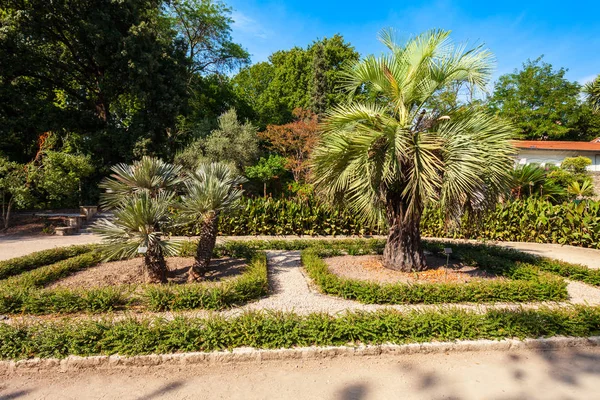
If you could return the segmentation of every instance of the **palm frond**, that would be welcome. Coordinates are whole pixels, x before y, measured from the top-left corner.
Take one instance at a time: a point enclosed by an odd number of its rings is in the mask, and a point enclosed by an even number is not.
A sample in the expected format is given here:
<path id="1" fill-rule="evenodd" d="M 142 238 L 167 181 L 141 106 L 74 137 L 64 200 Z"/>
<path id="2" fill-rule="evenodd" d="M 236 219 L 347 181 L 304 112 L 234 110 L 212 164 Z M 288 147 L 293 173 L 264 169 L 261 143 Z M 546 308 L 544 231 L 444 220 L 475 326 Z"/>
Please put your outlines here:
<path id="1" fill-rule="evenodd" d="M 106 191 L 102 194 L 100 203 L 103 208 L 110 209 L 117 207 L 123 199 L 132 194 L 144 191 L 150 193 L 153 197 L 162 191 L 170 191 L 183 181 L 181 174 L 181 167 L 167 163 L 157 158 L 145 156 L 141 160 L 135 161 L 130 165 L 122 163 L 116 165 L 111 168 L 112 172 L 111 176 L 104 179 L 98 186 Z"/>
<path id="2" fill-rule="evenodd" d="M 223 211 L 232 210 L 240 205 L 240 202 L 243 192 L 240 185 L 247 180 L 226 164 L 220 163 L 202 163 L 195 171 L 188 174 L 188 178 L 185 182 L 186 189 L 185 194 L 181 197 L 180 213 L 184 221 L 197 220 L 209 212 L 217 213 Z"/>

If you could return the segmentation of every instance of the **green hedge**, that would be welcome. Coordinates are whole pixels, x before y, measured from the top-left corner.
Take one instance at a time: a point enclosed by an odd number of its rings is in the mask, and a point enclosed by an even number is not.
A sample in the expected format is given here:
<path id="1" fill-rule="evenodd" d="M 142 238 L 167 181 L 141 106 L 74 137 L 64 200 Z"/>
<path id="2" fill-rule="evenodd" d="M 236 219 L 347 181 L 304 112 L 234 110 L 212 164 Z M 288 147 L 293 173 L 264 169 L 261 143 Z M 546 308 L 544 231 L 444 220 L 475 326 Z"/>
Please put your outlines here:
<path id="1" fill-rule="evenodd" d="M 265 252 L 259 252 L 253 256 L 246 270 L 241 276 L 233 279 L 215 284 L 199 283 L 180 285 L 154 285 L 146 287 L 142 301 L 149 310 L 154 311 L 202 309 L 217 310 L 240 305 L 267 295 L 269 288 L 267 276 L 267 261 Z"/>
<path id="2" fill-rule="evenodd" d="M 592 201 L 584 201 L 578 204 L 573 202 L 554 205 L 550 202 L 536 199 L 509 202 L 497 206 L 496 210 L 484 218 L 478 223 L 474 223 L 468 218 L 463 218 L 459 229 L 450 230 L 445 225 L 442 211 L 427 211 L 422 221 L 422 232 L 425 236 L 476 239 L 484 239 L 502 241 L 513 241 L 566 244 L 570 245 L 595 248 L 600 248 L 600 202 Z"/>
<path id="3" fill-rule="evenodd" d="M 17 360 L 35 357 L 65 357 L 69 355 L 83 356 L 109 354 L 131 355 L 220 350 L 247 347 L 274 349 L 301 346 L 315 346 L 399 343 L 485 339 L 552 337 L 556 335 L 582 337 L 600 335 L 600 308 L 579 306 L 564 309 L 510 310 L 493 310 L 482 314 L 455 309 L 432 311 L 415 311 L 404 313 L 387 310 L 373 313 L 359 312 L 333 316 L 325 314 L 311 314 L 303 317 L 292 313 L 251 312 L 229 319 L 218 317 L 207 319 L 177 318 L 169 321 L 164 319 L 105 321 L 70 321 L 16 325 L 0 323 L 0 358 Z"/>
<path id="4" fill-rule="evenodd" d="M 79 246 L 74 246 L 45 250 L 29 254 L 25 256 L 3 261 L 0 261 L 0 280 L 32 270 L 37 268 L 85 253 L 90 252 L 98 246 L 92 245 L 81 245 Z"/>
<path id="5" fill-rule="evenodd" d="M 464 217 L 459 227 L 450 227 L 446 224 L 445 215 L 441 210 L 427 209 L 423 216 L 421 228 L 424 236 L 458 238 L 567 244 L 595 248 L 600 248 L 600 202 L 589 201 L 578 203 L 567 203 L 556 205 L 544 200 L 529 199 L 520 201 L 512 201 L 500 205 L 479 223 L 475 223 L 468 217 Z M 243 208 L 235 212 L 222 215 L 219 224 L 220 234 L 227 235 L 367 235 L 388 233 L 384 227 L 365 224 L 358 219 L 355 213 L 321 204 L 311 199 L 270 199 L 246 199 Z M 176 228 L 172 232 L 179 235 L 198 235 L 198 227 L 189 226 Z"/>
<path id="6" fill-rule="evenodd" d="M 568 299 L 567 285 L 562 279 L 541 271 L 537 265 L 520 261 L 520 257 L 535 262 L 535 258 L 492 247 L 436 243 L 425 243 L 426 248 L 436 251 L 446 246 L 452 246 L 454 251 L 453 257 L 508 279 L 509 280 L 481 280 L 464 283 L 420 283 L 416 284 L 398 283 L 388 284 L 344 278 L 330 272 L 322 257 L 340 254 L 342 249 L 320 249 L 310 248 L 302 251 L 302 262 L 309 275 L 324 293 L 369 304 L 408 304 L 423 303 L 428 304 L 466 302 L 494 302 L 498 301 L 513 302 L 538 301 L 559 301 Z M 364 254 L 375 251 L 379 247 L 370 246 L 359 253 Z M 514 259 L 505 256 L 513 253 Z"/>
<path id="7" fill-rule="evenodd" d="M 315 252 L 305 251 L 302 256 L 302 261 L 309 275 L 324 293 L 369 304 L 412 304 L 421 303 L 428 304 L 470 302 L 494 302 L 501 301 L 512 302 L 543 301 L 550 300 L 555 301 L 566 300 L 568 296 L 565 282 L 559 279 L 548 276 L 543 278 L 541 274 L 538 280 L 480 281 L 461 283 L 386 284 L 341 278 L 329 271 L 326 264 Z"/>
<path id="8" fill-rule="evenodd" d="M 0 282 L 0 314 L 43 314 L 85 312 L 104 312 L 135 307 L 148 309 L 153 311 L 190 309 L 201 308 L 215 310 L 242 304 L 248 301 L 262 297 L 268 293 L 266 255 L 262 252 L 257 252 L 241 243 L 230 246 L 217 246 L 216 256 L 228 255 L 246 258 L 249 263 L 247 268 L 240 276 L 227 281 L 215 283 L 210 282 L 180 285 L 135 285 L 76 290 L 66 289 L 44 289 L 43 286 L 80 270 L 96 265 L 103 257 L 97 252 L 87 253 L 33 270 Z M 185 245 L 183 256 L 189 255 L 195 243 Z"/>

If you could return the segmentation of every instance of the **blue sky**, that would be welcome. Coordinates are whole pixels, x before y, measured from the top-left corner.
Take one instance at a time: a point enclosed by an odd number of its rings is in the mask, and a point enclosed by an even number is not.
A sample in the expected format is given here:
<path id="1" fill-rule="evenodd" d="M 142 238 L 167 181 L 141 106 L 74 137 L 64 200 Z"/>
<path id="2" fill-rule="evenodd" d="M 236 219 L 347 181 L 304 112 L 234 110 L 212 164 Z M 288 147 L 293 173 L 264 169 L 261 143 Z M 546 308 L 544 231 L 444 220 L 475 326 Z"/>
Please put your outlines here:
<path id="1" fill-rule="evenodd" d="M 253 62 L 265 61 L 272 52 L 297 46 L 304 47 L 316 39 L 340 33 L 363 55 L 380 53 L 384 50 L 377 40 L 377 34 L 382 28 L 393 27 L 400 38 L 414 35 L 431 28 L 451 29 L 453 39 L 458 42 L 467 41 L 474 44 L 483 43 L 496 55 L 497 63 L 495 78 L 502 74 L 511 72 L 529 58 L 534 59 L 543 54 L 545 60 L 554 66 L 568 68 L 567 79 L 583 82 L 589 80 L 600 73 L 600 1 L 583 0 L 551 1 L 524 0 L 492 1 L 459 1 L 435 0 L 426 2 L 380 1 L 298 0 L 277 1 L 269 0 L 225 0 L 234 10 L 233 38 L 251 53 Z"/>

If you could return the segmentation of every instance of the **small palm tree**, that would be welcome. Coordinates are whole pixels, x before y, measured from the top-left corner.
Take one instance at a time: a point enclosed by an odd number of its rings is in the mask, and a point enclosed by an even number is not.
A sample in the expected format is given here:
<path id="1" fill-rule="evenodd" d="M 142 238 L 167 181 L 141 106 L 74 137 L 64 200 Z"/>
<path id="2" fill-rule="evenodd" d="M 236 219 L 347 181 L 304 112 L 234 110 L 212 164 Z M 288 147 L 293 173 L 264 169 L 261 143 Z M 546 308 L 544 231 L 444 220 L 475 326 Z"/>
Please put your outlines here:
<path id="1" fill-rule="evenodd" d="M 184 221 L 192 221 L 200 224 L 200 237 L 196 253 L 194 264 L 190 267 L 188 279 L 194 281 L 201 279 L 208 269 L 215 245 L 218 232 L 218 220 L 220 213 L 230 211 L 239 206 L 243 191 L 239 186 L 246 180 L 227 165 L 222 163 L 203 163 L 195 171 L 189 174 L 185 184 L 185 195 L 182 196 L 181 215 Z"/>
<path id="2" fill-rule="evenodd" d="M 151 197 L 156 197 L 160 192 L 167 191 L 172 191 L 176 186 L 182 182 L 181 167 L 167 163 L 157 158 L 145 156 L 141 160 L 135 161 L 130 165 L 122 163 L 116 165 L 111 168 L 112 172 L 110 178 L 106 178 L 100 183 L 99 187 L 106 190 L 101 197 L 101 206 L 105 209 L 111 209 L 119 206 L 125 197 L 144 191 L 149 193 Z"/>
<path id="3" fill-rule="evenodd" d="M 164 241 L 162 237 L 161 226 L 168 221 L 170 214 L 169 208 L 173 203 L 173 193 L 162 192 L 153 197 L 147 192 L 143 191 L 124 198 L 114 211 L 114 221 L 103 219 L 95 223 L 93 230 L 101 236 L 108 245 L 105 251 L 108 259 L 132 258 L 139 253 L 144 253 L 144 263 L 146 270 L 147 281 L 152 283 L 167 282 L 167 271 L 165 256 L 175 255 L 178 250 L 178 242 Z"/>
<path id="4" fill-rule="evenodd" d="M 350 101 L 331 110 L 324 120 L 322 140 L 313 153 L 313 175 L 317 188 L 331 199 L 344 199 L 349 207 L 368 220 L 385 220 L 390 228 L 383 256 L 383 265 L 389 268 L 406 271 L 426 269 L 421 243 L 420 222 L 424 208 L 430 202 L 444 208 L 451 219 L 457 219 L 465 208 L 482 209 L 497 202 L 499 193 L 504 192 L 510 179 L 509 174 L 513 163 L 510 139 L 514 131 L 509 124 L 473 106 L 464 106 L 460 111 L 444 114 L 428 105 L 430 99 L 442 89 L 455 85 L 483 89 L 489 81 L 494 61 L 491 53 L 480 47 L 468 50 L 463 46 L 454 46 L 449 40 L 449 32 L 438 30 L 427 32 L 410 40 L 402 46 L 396 44 L 389 32 L 383 32 L 381 39 L 391 53 L 377 58 L 372 55 L 345 70 L 345 88 L 350 95 Z M 362 100 L 353 94 L 369 91 L 371 100 Z"/>
<path id="5" fill-rule="evenodd" d="M 547 178 L 546 170 L 538 165 L 533 164 L 529 164 L 518 167 L 511 172 L 511 191 L 513 196 L 517 199 L 528 197 L 538 197 L 547 199 L 556 200 L 565 194 L 562 188 Z"/>
<path id="6" fill-rule="evenodd" d="M 577 181 L 573 181 L 567 188 L 567 192 L 571 195 L 577 200 L 581 200 L 586 197 L 593 196 L 594 192 L 594 188 L 590 180 L 586 180 L 582 182 Z"/>
<path id="7" fill-rule="evenodd" d="M 169 209 L 173 204 L 176 186 L 183 181 L 180 167 L 169 164 L 157 158 L 146 156 L 132 164 L 119 164 L 112 167 L 113 173 L 98 186 L 106 190 L 101 197 L 102 208 L 114 210 L 114 222 L 106 219 L 100 220 L 91 228 L 104 238 L 108 245 L 106 250 L 108 258 L 121 258 L 130 257 L 143 252 L 148 281 L 153 282 L 166 282 L 167 269 L 164 257 L 173 255 L 179 243 L 163 241 L 161 231 L 169 217 Z"/>
<path id="8" fill-rule="evenodd" d="M 587 83 L 584 87 L 584 92 L 587 96 L 587 100 L 590 105 L 595 112 L 600 112 L 600 74 L 591 82 Z"/>

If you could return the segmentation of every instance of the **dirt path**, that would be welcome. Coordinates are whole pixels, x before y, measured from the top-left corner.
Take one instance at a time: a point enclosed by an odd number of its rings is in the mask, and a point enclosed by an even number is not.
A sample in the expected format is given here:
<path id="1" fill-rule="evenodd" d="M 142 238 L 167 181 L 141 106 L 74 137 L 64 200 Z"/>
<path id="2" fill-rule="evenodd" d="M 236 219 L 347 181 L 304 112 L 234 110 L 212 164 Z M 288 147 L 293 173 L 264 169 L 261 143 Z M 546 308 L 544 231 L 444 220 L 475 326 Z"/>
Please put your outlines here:
<path id="1" fill-rule="evenodd" d="M 93 372 L 13 375 L 8 382 L 0 382 L 0 399 L 218 399 L 312 399 L 357 400 L 382 399 L 452 399 L 456 400 L 483 399 L 521 399 L 536 400 L 597 399 L 600 380 L 600 348 L 573 348 L 552 351 L 461 352 L 443 354 L 418 354 L 398 356 L 389 355 L 374 357 L 340 357 L 335 359 L 257 362 L 236 364 L 196 365 L 185 367 L 152 367 Z"/>

